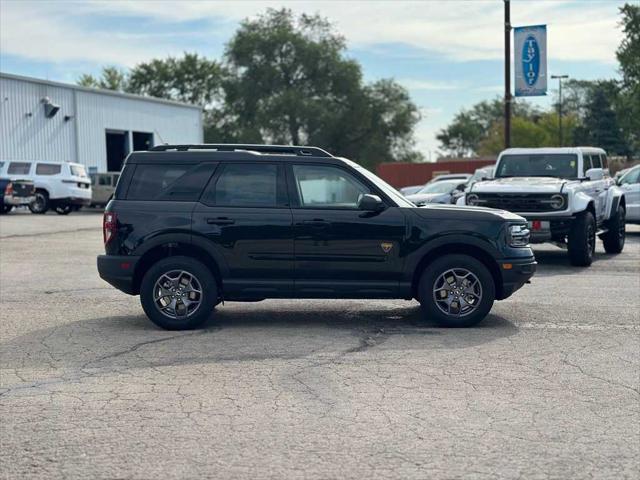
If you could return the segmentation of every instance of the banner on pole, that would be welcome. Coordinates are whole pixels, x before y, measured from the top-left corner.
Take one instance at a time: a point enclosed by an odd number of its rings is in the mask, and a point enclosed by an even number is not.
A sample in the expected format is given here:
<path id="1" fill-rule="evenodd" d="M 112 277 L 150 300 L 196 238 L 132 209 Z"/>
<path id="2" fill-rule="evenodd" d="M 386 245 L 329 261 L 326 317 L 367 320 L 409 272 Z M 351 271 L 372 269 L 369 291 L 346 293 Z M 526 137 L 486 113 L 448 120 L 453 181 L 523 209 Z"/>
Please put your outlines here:
<path id="1" fill-rule="evenodd" d="M 547 92 L 547 46 L 546 25 L 518 27 L 514 28 L 515 96 L 544 96 Z"/>

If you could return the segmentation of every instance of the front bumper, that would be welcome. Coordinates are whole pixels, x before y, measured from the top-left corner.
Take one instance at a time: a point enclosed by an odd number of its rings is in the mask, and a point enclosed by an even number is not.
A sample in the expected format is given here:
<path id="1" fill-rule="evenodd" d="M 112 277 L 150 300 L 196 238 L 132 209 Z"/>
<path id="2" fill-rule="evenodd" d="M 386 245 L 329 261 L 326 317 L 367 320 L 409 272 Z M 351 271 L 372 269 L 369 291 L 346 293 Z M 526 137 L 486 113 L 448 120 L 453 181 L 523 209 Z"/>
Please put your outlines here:
<path id="1" fill-rule="evenodd" d="M 537 263 L 534 257 L 527 257 L 529 258 L 505 259 L 498 262 L 502 278 L 502 287 L 501 291 L 497 292 L 497 300 L 506 299 L 528 282 L 535 272 L 537 267 Z"/>
<path id="2" fill-rule="evenodd" d="M 5 205 L 20 206 L 28 205 L 35 200 L 35 196 L 29 196 L 25 197 L 9 195 L 3 195 L 3 202 Z"/>
<path id="3" fill-rule="evenodd" d="M 137 293 L 134 282 L 134 274 L 136 265 L 140 257 L 125 256 L 99 255 L 97 258 L 97 268 L 100 277 L 108 283 L 125 293 L 132 295 L 136 295 Z"/>

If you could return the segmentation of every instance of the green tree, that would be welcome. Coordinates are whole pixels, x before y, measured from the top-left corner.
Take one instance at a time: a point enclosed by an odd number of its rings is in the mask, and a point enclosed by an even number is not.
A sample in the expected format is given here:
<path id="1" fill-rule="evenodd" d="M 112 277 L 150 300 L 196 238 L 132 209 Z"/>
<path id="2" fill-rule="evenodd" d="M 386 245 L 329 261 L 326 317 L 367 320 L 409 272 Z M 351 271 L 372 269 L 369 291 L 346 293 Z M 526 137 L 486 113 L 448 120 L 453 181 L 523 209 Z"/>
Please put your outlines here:
<path id="1" fill-rule="evenodd" d="M 512 119 L 511 132 L 511 143 L 513 147 L 539 147 L 548 146 L 554 144 L 558 140 L 552 140 L 552 136 L 545 126 L 523 117 L 515 117 Z M 503 126 L 501 122 L 496 122 L 489 130 L 487 135 L 480 143 L 478 147 L 478 154 L 482 156 L 495 156 L 504 149 L 504 145 Z"/>
<path id="2" fill-rule="evenodd" d="M 227 46 L 225 58 L 229 74 L 224 83 L 225 101 L 225 119 L 220 126 L 234 133 L 237 141 L 319 145 L 339 155 L 348 155 L 357 161 L 371 167 L 380 162 L 414 157 L 416 153 L 411 151 L 413 129 L 419 118 L 417 107 L 412 103 L 406 90 L 390 80 L 383 80 L 371 85 L 364 85 L 359 64 L 345 56 L 346 47 L 344 38 L 334 32 L 330 24 L 319 16 L 302 15 L 296 18 L 289 9 L 270 10 L 255 20 L 245 20 Z"/>
<path id="3" fill-rule="evenodd" d="M 77 83 L 82 86 L 120 91 L 127 91 L 127 72 L 114 66 L 106 66 L 101 70 L 101 75 L 97 78 L 90 74 L 84 74 L 78 79 Z"/>
<path id="4" fill-rule="evenodd" d="M 492 100 L 479 102 L 467 110 L 463 110 L 456 114 L 452 123 L 438 133 L 436 137 L 440 142 L 441 148 L 448 156 L 461 157 L 466 157 L 478 154 L 481 143 L 491 135 L 494 137 L 499 134 L 503 138 L 503 134 L 494 126 L 504 118 L 504 106 L 502 98 L 498 97 Z M 513 101 L 512 112 L 514 118 L 532 119 L 541 115 L 539 110 L 522 101 Z M 492 137 L 492 141 L 497 140 Z"/>
<path id="5" fill-rule="evenodd" d="M 624 35 L 621 43 L 616 53 L 625 84 L 629 86 L 640 84 L 640 5 L 627 3 L 620 10 L 622 17 L 621 23 Z"/>

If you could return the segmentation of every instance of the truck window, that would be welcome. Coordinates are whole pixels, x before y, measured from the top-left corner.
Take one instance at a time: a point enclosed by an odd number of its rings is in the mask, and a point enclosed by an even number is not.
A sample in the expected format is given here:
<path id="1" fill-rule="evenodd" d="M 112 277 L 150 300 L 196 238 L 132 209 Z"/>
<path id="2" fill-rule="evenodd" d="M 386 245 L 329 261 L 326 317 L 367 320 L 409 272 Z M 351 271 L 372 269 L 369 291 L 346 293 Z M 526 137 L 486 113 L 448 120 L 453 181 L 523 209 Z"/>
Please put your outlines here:
<path id="1" fill-rule="evenodd" d="M 14 175 L 28 175 L 31 167 L 31 163 L 25 162 L 11 162 L 8 167 L 7 174 Z"/>
<path id="2" fill-rule="evenodd" d="M 39 163 L 36 166 L 36 175 L 44 175 L 42 176 L 55 175 L 61 173 L 61 164 Z"/>

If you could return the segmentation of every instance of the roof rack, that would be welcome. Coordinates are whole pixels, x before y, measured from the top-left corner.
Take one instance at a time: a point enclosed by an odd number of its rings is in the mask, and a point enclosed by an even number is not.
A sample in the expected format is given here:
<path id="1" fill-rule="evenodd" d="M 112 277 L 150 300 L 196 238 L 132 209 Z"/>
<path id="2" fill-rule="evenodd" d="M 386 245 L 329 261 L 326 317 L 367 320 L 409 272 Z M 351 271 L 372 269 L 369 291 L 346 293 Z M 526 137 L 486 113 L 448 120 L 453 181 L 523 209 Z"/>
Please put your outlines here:
<path id="1" fill-rule="evenodd" d="M 332 155 L 321 148 L 315 147 L 272 145 L 240 144 L 186 144 L 170 145 L 158 145 L 151 148 L 150 151 L 166 151 L 173 150 L 178 151 L 201 150 L 232 151 L 253 151 L 261 153 L 282 154 L 301 156 L 332 157 Z"/>

